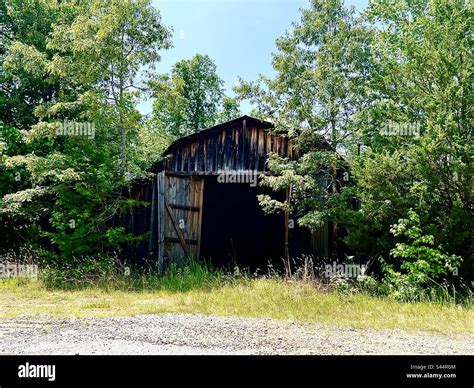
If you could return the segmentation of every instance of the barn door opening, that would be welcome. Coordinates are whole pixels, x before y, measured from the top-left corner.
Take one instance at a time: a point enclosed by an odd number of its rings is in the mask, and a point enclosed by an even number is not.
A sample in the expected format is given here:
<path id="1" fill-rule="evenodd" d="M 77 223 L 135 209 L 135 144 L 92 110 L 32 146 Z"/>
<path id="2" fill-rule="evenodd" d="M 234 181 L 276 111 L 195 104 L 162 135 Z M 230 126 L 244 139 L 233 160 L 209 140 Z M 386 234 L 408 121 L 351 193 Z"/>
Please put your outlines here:
<path id="1" fill-rule="evenodd" d="M 158 222 L 158 257 L 160 268 L 164 269 L 171 263 L 180 263 L 195 258 L 199 258 L 200 248 L 203 189 L 204 182 L 201 177 L 182 176 L 164 172 L 159 172 L 157 179 L 157 200 L 159 217 Z"/>
<path id="2" fill-rule="evenodd" d="M 253 271 L 257 269 L 266 269 L 270 261 L 275 267 L 283 263 L 282 259 L 284 254 L 284 217 L 280 214 L 265 215 L 260 206 L 257 198 L 258 194 L 270 194 L 282 201 L 284 198 L 281 193 L 276 194 L 269 189 L 258 187 L 252 187 L 247 184 L 239 183 L 219 183 L 215 176 L 206 176 L 205 181 L 205 188 L 203 208 L 202 235 L 201 257 L 216 267 L 232 267 L 236 265 L 242 268 L 248 268 Z"/>
<path id="3" fill-rule="evenodd" d="M 241 268 L 248 268 L 253 272 L 257 270 L 266 272 L 270 263 L 274 269 L 284 271 L 285 235 L 285 218 L 283 214 L 265 214 L 260 206 L 257 195 L 266 194 L 279 201 L 284 201 L 286 194 L 284 190 L 275 192 L 269 188 L 258 186 L 254 187 L 243 183 L 220 183 L 215 176 L 205 176 L 201 245 L 200 257 L 216 267 L 233 267 L 237 265 Z M 292 263 L 302 259 L 304 255 L 312 253 L 310 245 L 310 232 L 305 228 L 298 226 L 296 218 L 290 214 L 289 231 L 289 253 Z"/>

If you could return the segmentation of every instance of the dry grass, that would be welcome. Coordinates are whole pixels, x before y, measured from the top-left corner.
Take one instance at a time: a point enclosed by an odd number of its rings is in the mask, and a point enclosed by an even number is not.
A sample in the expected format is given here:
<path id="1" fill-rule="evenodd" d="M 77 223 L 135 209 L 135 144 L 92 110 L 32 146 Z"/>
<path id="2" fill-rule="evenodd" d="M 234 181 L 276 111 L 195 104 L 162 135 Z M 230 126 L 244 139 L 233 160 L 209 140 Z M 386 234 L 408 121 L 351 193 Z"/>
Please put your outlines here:
<path id="1" fill-rule="evenodd" d="M 385 298 L 376 298 L 359 294 L 347 296 L 333 292 L 329 293 L 322 292 L 307 284 L 291 283 L 276 279 L 263 279 L 247 280 L 215 287 L 183 291 L 129 291 L 105 289 L 101 287 L 91 287 L 80 290 L 47 290 L 39 281 L 22 281 L 9 279 L 0 281 L 0 318 L 24 316 L 65 318 L 70 317 L 94 317 L 127 316 L 142 314 L 177 313 L 194 313 L 230 316 L 267 317 L 336 325 L 341 327 L 372 328 L 376 329 L 391 328 L 436 332 L 444 334 L 474 333 L 474 309 L 451 305 L 428 303 L 403 303 Z"/>

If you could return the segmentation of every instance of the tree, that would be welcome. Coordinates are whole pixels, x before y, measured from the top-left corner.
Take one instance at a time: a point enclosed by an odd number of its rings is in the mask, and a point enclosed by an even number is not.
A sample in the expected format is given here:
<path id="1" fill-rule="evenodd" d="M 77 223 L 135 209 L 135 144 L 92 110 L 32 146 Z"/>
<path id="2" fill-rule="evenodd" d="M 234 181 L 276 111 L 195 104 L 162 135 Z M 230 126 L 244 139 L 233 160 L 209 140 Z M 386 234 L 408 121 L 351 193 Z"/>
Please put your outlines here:
<path id="1" fill-rule="evenodd" d="M 333 231 L 337 232 L 334 201 L 341 186 L 341 179 L 337 171 L 346 164 L 337 152 L 347 153 L 353 146 L 352 140 L 359 118 L 357 113 L 365 98 L 364 83 L 367 77 L 368 59 L 367 45 L 369 34 L 355 15 L 354 9 L 346 9 L 340 0 L 312 0 L 309 8 L 302 11 L 301 20 L 293 25 L 293 29 L 277 40 L 278 52 L 273 55 L 273 65 L 277 75 L 272 79 L 262 76 L 255 82 L 242 82 L 235 90 L 240 99 L 248 99 L 256 106 L 258 116 L 276 122 L 277 130 L 286 131 L 293 137 L 301 157 L 298 161 L 291 162 L 275 159 L 271 164 L 281 175 L 264 178 L 263 183 L 275 189 L 289 187 L 292 194 L 291 203 L 279 204 L 266 195 L 259 198 L 266 209 L 271 203 L 277 208 L 290 207 L 293 212 L 300 215 L 299 223 L 315 230 L 326 222 L 333 221 Z"/>
<path id="2" fill-rule="evenodd" d="M 111 227 L 109 220 L 119 211 L 134 205 L 133 201 L 123 197 L 123 185 L 136 176 L 143 176 L 145 167 L 141 155 L 144 144 L 150 142 L 141 127 L 141 117 L 134 106 L 144 86 L 136 82 L 143 77 L 143 70 L 152 71 L 155 63 L 160 59 L 159 51 L 170 46 L 168 29 L 161 24 L 159 13 L 147 0 L 132 1 L 114 0 L 106 3 L 96 0 L 81 2 L 37 2 L 58 8 L 56 14 L 48 18 L 40 44 L 33 45 L 13 40 L 6 45 L 6 57 L 3 65 L 12 75 L 20 72 L 45 79 L 47 83 L 58 84 L 58 90 L 51 98 L 38 101 L 33 108 L 36 123 L 28 127 L 23 139 L 31 151 L 25 155 L 8 155 L 3 164 L 10 172 L 21 167 L 25 172 L 22 182 L 24 187 L 4 195 L 0 203 L 2 216 L 12 219 L 23 215 L 29 230 L 34 230 L 42 240 L 42 245 L 59 249 L 64 255 L 63 259 L 102 251 L 116 243 L 121 230 Z M 64 120 L 88 123 L 95 126 L 94 136 L 80 136 L 58 135 L 57 131 L 65 125 Z M 21 12 L 21 2 L 16 1 L 8 9 L 8 14 L 27 18 Z M 121 235 L 125 240 L 132 236 Z"/>
<path id="3" fill-rule="evenodd" d="M 18 161 L 22 156 L 31 161 L 33 150 L 39 154 L 51 151 L 51 142 L 39 142 L 27 143 L 25 133 L 40 120 L 33 111 L 40 103 L 46 104 L 58 97 L 62 81 L 56 77 L 47 76 L 44 67 L 47 61 L 52 59 L 54 53 L 46 48 L 48 36 L 52 33 L 53 23 L 61 17 L 68 18 L 80 9 L 73 4 L 60 4 L 56 1 L 41 1 L 9 0 L 0 2 L 0 135 L 4 144 L 0 157 L 0 229 L 0 233 L 3 237 L 0 241 L 0 249 L 13 248 L 19 244 L 38 242 L 38 231 L 36 225 L 44 222 L 44 213 L 41 209 L 46 206 L 44 202 L 33 195 L 37 192 L 30 179 L 30 173 L 23 163 L 8 164 L 10 158 L 15 157 Z M 20 201 L 29 202 L 29 209 L 17 207 L 17 212 L 5 214 L 1 197 L 18 192 Z M 64 87 L 61 92 L 65 98 L 75 92 Z"/>
<path id="4" fill-rule="evenodd" d="M 93 94 L 80 96 L 104 103 L 107 101 L 112 109 L 112 115 L 108 114 L 107 120 L 113 120 L 112 126 L 120 135 L 120 174 L 124 177 L 130 168 L 127 156 L 127 144 L 130 136 L 136 135 L 139 115 L 134 106 L 137 93 L 145 90 L 144 85 L 137 85 L 142 70 L 146 67 L 153 69 L 155 63 L 160 60 L 160 50 L 170 48 L 170 32 L 162 25 L 159 13 L 151 4 L 149 0 L 140 0 L 131 2 L 127 0 L 116 0 L 106 3 L 102 1 L 91 1 L 88 12 L 77 17 L 71 25 L 58 23 L 55 27 L 52 38 L 47 46 L 65 55 L 72 51 L 72 61 L 67 57 L 56 56 L 52 64 L 54 73 L 76 78 L 70 82 L 80 82 L 94 85 Z"/>
<path id="5" fill-rule="evenodd" d="M 224 97 L 223 82 L 217 74 L 215 63 L 206 55 L 198 54 L 189 60 L 182 60 L 174 65 L 170 75 L 162 75 L 154 79 L 150 83 L 154 92 L 155 100 L 153 104 L 152 122 L 155 128 L 168 132 L 177 137 L 184 136 L 213 125 L 218 121 L 236 117 L 239 113 L 238 103 L 228 97 Z"/>
<path id="6" fill-rule="evenodd" d="M 240 104 L 236 99 L 232 97 L 224 96 L 222 102 L 222 107 L 218 115 L 218 122 L 224 122 L 232 120 L 242 116 L 240 109 Z"/>
<path id="7" fill-rule="evenodd" d="M 52 25 L 54 21 L 61 17 L 61 11 L 65 14 L 74 12 L 74 6 L 59 5 L 57 1 L 32 2 L 23 0 L 0 1 L 0 119 L 5 123 L 24 130 L 39 120 L 33 113 L 34 108 L 40 103 L 49 101 L 57 96 L 60 85 L 59 80 L 44 76 L 42 72 L 34 71 L 29 65 L 30 61 L 36 62 L 45 58 L 51 59 L 52 52 L 46 49 L 46 39 L 52 31 Z M 25 62 L 23 66 L 16 66 L 15 61 Z M 5 61 L 10 57 L 10 64 Z"/>
<path id="8" fill-rule="evenodd" d="M 295 161 L 273 159 L 269 164 L 279 175 L 263 179 L 264 183 L 276 189 L 287 187 L 293 188 L 290 203 L 280 203 L 267 196 L 260 198 L 265 210 L 290 208 L 300 216 L 300 223 L 314 228 L 326 221 L 343 224 L 347 232 L 345 241 L 360 259 L 380 259 L 392 266 L 406 252 L 419 252 L 420 242 L 427 241 L 431 246 L 440 247 L 437 258 L 463 257 L 464 278 L 472 278 L 472 238 L 473 218 L 472 199 L 473 169 L 472 113 L 473 97 L 473 41 L 472 37 L 473 7 L 470 2 L 445 0 L 420 0 L 372 1 L 365 14 L 357 17 L 338 0 L 322 1 L 314 0 L 290 32 L 277 41 L 278 53 L 274 55 L 275 79 L 261 77 L 255 83 L 243 82 L 237 89 L 240 98 L 248 98 L 256 105 L 258 115 L 276 121 L 278 129 L 288 128 L 294 137 L 300 157 Z M 419 231 L 416 239 L 391 232 L 394 225 L 408 222 L 416 214 Z M 348 186 L 340 187 L 337 172 L 345 163 L 348 168 L 350 182 Z M 390 122 L 409 128 L 408 132 L 384 130 Z M 350 203 L 352 197 L 360 198 L 361 209 L 354 209 Z M 331 147 L 318 151 L 321 146 L 321 134 Z M 431 268 L 425 274 L 447 275 Z M 321 180 L 321 185 L 315 185 L 315 178 Z M 434 253 L 428 247 L 421 251 Z M 340 158 L 335 151 L 345 156 Z"/>
<path id="9" fill-rule="evenodd" d="M 398 235 L 396 240 L 389 235 L 390 226 L 410 219 L 411 210 L 415 213 L 424 235 L 433 237 L 433 245 L 442 245 L 449 255 L 461 256 L 464 260 L 463 275 L 465 279 L 472 278 L 472 245 L 473 213 L 472 196 L 473 174 L 473 87 L 474 73 L 472 27 L 474 15 L 472 3 L 461 1 L 436 0 L 427 2 L 422 0 L 389 2 L 373 1 L 367 11 L 367 21 L 377 25 L 372 45 L 373 62 L 370 86 L 375 98 L 367 111 L 373 124 L 363 130 L 364 142 L 368 148 L 353 165 L 357 194 L 361 199 L 360 230 L 357 234 L 348 234 L 353 246 L 363 254 L 388 256 L 394 244 L 408 243 L 406 236 Z M 420 128 L 416 135 L 381 136 L 381 123 L 388 120 L 416 125 Z M 358 239 L 357 235 L 365 235 L 365 239 Z"/>

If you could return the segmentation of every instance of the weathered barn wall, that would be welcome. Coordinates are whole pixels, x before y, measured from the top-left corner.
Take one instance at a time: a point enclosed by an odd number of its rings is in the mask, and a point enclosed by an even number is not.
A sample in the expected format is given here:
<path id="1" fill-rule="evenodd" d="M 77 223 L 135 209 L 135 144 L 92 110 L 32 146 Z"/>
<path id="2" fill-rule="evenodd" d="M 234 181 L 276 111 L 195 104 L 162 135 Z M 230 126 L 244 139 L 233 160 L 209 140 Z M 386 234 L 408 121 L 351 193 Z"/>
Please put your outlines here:
<path id="1" fill-rule="evenodd" d="M 181 138 L 170 146 L 165 154 L 165 159 L 163 163 L 163 169 L 171 172 L 197 174 L 208 174 L 217 173 L 222 170 L 249 170 L 262 172 L 269 171 L 266 162 L 269 154 L 273 152 L 283 157 L 293 157 L 293 148 L 291 140 L 285 135 L 275 135 L 271 133 L 272 124 L 245 116 L 241 119 L 232 121 L 223 125 L 217 126 L 186 138 Z"/>

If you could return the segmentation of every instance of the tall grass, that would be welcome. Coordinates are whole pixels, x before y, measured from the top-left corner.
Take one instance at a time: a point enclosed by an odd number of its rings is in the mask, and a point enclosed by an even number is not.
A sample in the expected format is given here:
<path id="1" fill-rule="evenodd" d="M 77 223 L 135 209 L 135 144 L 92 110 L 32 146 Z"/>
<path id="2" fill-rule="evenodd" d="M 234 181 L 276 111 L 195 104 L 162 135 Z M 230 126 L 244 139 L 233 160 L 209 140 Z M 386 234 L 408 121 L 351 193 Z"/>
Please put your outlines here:
<path id="1" fill-rule="evenodd" d="M 262 317 L 355 328 L 419 330 L 451 335 L 472 335 L 474 331 L 474 310 L 470 308 L 460 308 L 451 304 L 415 303 L 403 303 L 390 298 L 370 297 L 362 293 L 344 294 L 337 292 L 322 292 L 314 287 L 314 283 L 296 281 L 280 278 L 266 278 L 233 280 L 226 275 L 217 282 L 207 281 L 205 277 L 192 277 L 193 281 L 176 280 L 176 276 L 191 279 L 185 275 L 175 275 L 162 278 L 167 279 L 149 291 L 137 287 L 138 291 L 122 290 L 116 285 L 103 287 L 94 282 L 79 290 L 47 290 L 40 281 L 10 279 L 0 280 L 0 321 L 4 318 L 26 317 L 45 318 L 78 318 L 87 320 L 93 318 L 134 316 L 148 314 L 184 313 L 223 316 Z"/>
<path id="2" fill-rule="evenodd" d="M 49 265 L 39 271 L 39 281 L 49 290 L 77 290 L 94 287 L 106 290 L 135 291 L 157 291 L 164 290 L 174 292 L 184 292 L 199 289 L 211 289 L 244 280 L 244 276 L 233 276 L 221 269 L 215 269 L 201 262 L 192 260 L 185 265 L 179 265 L 172 263 L 162 275 L 154 264 L 147 264 L 143 266 L 132 265 L 128 266 L 112 257 L 107 257 L 98 261 L 93 259 L 84 259 L 73 265 L 61 266 Z"/>
<path id="3" fill-rule="evenodd" d="M 474 333 L 472 297 L 461 299 L 457 293 L 439 284 L 425 300 L 420 298 L 416 303 L 408 300 L 402 301 L 390 295 L 379 294 L 379 282 L 367 276 L 363 281 L 349 281 L 345 279 L 334 279 L 323 281 L 312 273 L 309 266 L 304 266 L 287 279 L 275 270 L 261 271 L 257 276 L 241 270 L 213 269 L 204 263 L 192 261 L 186 266 L 171 265 L 162 276 L 153 265 L 142 267 L 129 267 L 110 258 L 108 264 L 85 260 L 75 265 L 49 265 L 40 270 L 38 281 L 22 278 L 0 279 L 0 319 L 22 316 L 43 316 L 88 318 L 94 317 L 129 316 L 145 314 L 180 313 L 205 314 L 228 316 L 264 317 L 333 324 L 338 326 L 366 328 L 394 328 L 432 331 L 446 334 L 459 333 Z"/>
<path id="4" fill-rule="evenodd" d="M 372 297 L 393 299 L 400 302 L 413 303 L 421 302 L 426 303 L 433 303 L 469 307 L 473 307 L 474 299 L 473 285 L 469 286 L 466 282 L 460 281 L 457 287 L 447 282 L 439 283 L 431 279 L 429 285 L 422 286 L 408 282 L 405 278 L 395 283 L 391 283 L 386 279 L 378 279 L 373 276 L 364 275 L 353 278 L 349 278 L 337 275 L 329 278 L 323 276 L 324 272 L 324 261 L 319 260 L 315 262 L 311 256 L 304 256 L 295 260 L 293 274 L 290 280 L 299 282 L 312 284 L 320 290 L 334 292 L 343 295 L 352 295 L 361 294 Z"/>
<path id="5" fill-rule="evenodd" d="M 171 264 L 162 275 L 155 263 L 145 263 L 141 266 L 124 264 L 114 256 L 102 256 L 98 257 L 87 257 L 68 263 L 57 261 L 44 264 L 39 271 L 39 282 L 46 290 L 78 290 L 90 288 L 97 288 L 108 291 L 157 291 L 186 292 L 194 290 L 210 290 L 225 286 L 245 284 L 256 278 L 272 279 L 307 285 L 321 292 L 331 292 L 344 296 L 360 294 L 372 297 L 394 299 L 401 302 L 423 302 L 472 307 L 474 299 L 474 293 L 466 283 L 457 288 L 449 284 L 440 284 L 433 282 L 431 286 L 423 289 L 400 283 L 396 287 L 381 280 L 368 276 L 363 276 L 353 279 L 336 276 L 328 279 L 322 276 L 321 263 L 315 264 L 310 256 L 300 258 L 294 265 L 291 277 L 287 277 L 270 263 L 266 269 L 257 271 L 253 274 L 240 268 L 217 269 L 201 261 L 192 260 L 185 265 Z"/>

